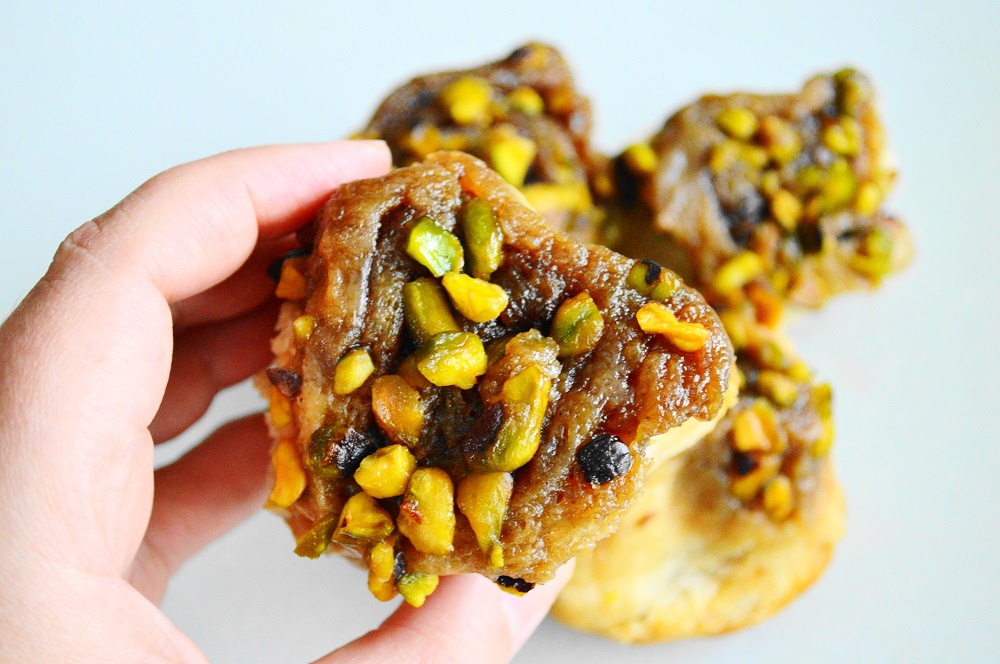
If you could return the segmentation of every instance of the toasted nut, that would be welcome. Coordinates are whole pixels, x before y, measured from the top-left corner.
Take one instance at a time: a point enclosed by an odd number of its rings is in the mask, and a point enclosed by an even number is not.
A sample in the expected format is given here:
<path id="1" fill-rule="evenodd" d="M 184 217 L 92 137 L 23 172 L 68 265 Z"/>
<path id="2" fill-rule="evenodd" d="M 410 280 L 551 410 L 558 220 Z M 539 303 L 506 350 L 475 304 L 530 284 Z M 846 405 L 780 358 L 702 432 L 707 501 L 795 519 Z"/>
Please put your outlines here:
<path id="1" fill-rule="evenodd" d="M 315 320 L 313 316 L 309 315 L 303 315 L 296 318 L 293 322 L 293 329 L 296 340 L 300 342 L 306 342 L 311 336 L 315 327 Z"/>
<path id="2" fill-rule="evenodd" d="M 820 436 L 813 444 L 810 451 L 814 457 L 820 458 L 828 454 L 832 448 L 835 436 L 835 426 L 832 417 L 826 416 L 821 417 L 821 432 Z"/>
<path id="3" fill-rule="evenodd" d="M 765 484 L 777 475 L 780 469 L 781 459 L 778 455 L 765 455 L 753 470 L 743 475 L 731 478 L 730 489 L 734 496 L 745 502 L 749 502 L 756 498 Z"/>
<path id="4" fill-rule="evenodd" d="M 853 205 L 854 209 L 859 215 L 866 216 L 870 216 L 876 213 L 882 201 L 882 194 L 879 186 L 873 182 L 864 182 L 858 189 Z"/>
<path id="5" fill-rule="evenodd" d="M 786 375 L 777 371 L 765 370 L 758 373 L 757 384 L 760 391 L 778 405 L 786 407 L 793 405 L 798 398 L 798 389 L 796 383 Z"/>
<path id="6" fill-rule="evenodd" d="M 286 508 L 295 502 L 305 490 L 306 484 L 306 478 L 299 452 L 293 441 L 287 440 L 278 444 L 272 454 L 272 464 L 275 474 L 275 483 L 269 498 L 269 505 L 278 508 Z"/>
<path id="7" fill-rule="evenodd" d="M 760 186 L 759 186 L 761 193 L 768 197 L 773 197 L 781 186 L 781 178 L 778 172 L 774 170 L 768 170 L 761 174 Z"/>
<path id="8" fill-rule="evenodd" d="M 334 392 L 339 395 L 349 394 L 361 386 L 375 370 L 374 364 L 370 355 L 365 348 L 356 348 L 345 353 L 337 363 L 334 373 Z"/>
<path id="9" fill-rule="evenodd" d="M 637 175 L 643 176 L 651 174 L 656 170 L 658 163 L 658 158 L 655 152 L 648 143 L 636 143 L 627 147 L 622 154 L 622 160 L 626 167 L 633 173 Z"/>
<path id="10" fill-rule="evenodd" d="M 417 353 L 417 368 L 424 377 L 433 384 L 439 386 L 457 386 L 463 389 L 471 389 L 476 383 L 476 378 L 486 372 L 487 364 L 487 357 L 480 338 L 472 332 L 444 332 L 436 335 L 423 345 Z"/>
<path id="11" fill-rule="evenodd" d="M 372 595 L 381 602 L 385 602 L 389 601 L 395 597 L 397 593 L 396 587 L 392 580 L 383 580 L 378 577 L 373 570 L 369 570 L 368 577 L 368 588 Z"/>
<path id="12" fill-rule="evenodd" d="M 820 189 L 826 180 L 827 176 L 827 172 L 821 167 L 815 164 L 808 164 L 799 170 L 795 177 L 798 187 L 807 192 L 815 191 Z"/>
<path id="13" fill-rule="evenodd" d="M 467 319 L 474 322 L 487 322 L 495 319 L 506 309 L 509 299 L 505 290 L 500 286 L 481 279 L 458 273 L 447 273 L 442 279 L 442 283 L 456 309 Z"/>
<path id="14" fill-rule="evenodd" d="M 292 422 L 292 412 L 291 401 L 275 387 L 271 386 L 269 393 L 269 407 L 268 412 L 272 423 L 276 428 L 281 429 Z"/>
<path id="15" fill-rule="evenodd" d="M 730 308 L 719 311 L 719 317 L 733 345 L 734 349 L 740 349 L 745 347 L 750 344 L 751 324 L 746 315 L 737 309 Z"/>
<path id="16" fill-rule="evenodd" d="M 842 113 L 854 116 L 859 115 L 864 105 L 869 104 L 874 96 L 873 88 L 870 82 L 863 74 L 852 68 L 846 68 L 835 73 L 833 77 L 836 87 L 837 106 Z"/>
<path id="17" fill-rule="evenodd" d="M 893 263 L 893 253 L 894 241 L 892 235 L 884 229 L 879 227 L 873 227 L 864 236 L 859 246 L 857 254 L 850 259 L 850 264 L 853 269 L 869 277 L 877 279 L 887 275 L 892 271 Z"/>
<path id="18" fill-rule="evenodd" d="M 573 356 L 590 351 L 595 347 L 603 334 L 604 320 L 596 304 L 587 291 L 563 301 L 556 312 L 552 323 L 550 335 L 559 345 L 559 357 Z"/>
<path id="19" fill-rule="evenodd" d="M 423 217 L 415 223 L 410 232 L 406 247 L 406 253 L 429 270 L 436 277 L 440 277 L 448 272 L 461 270 L 464 263 L 464 254 L 462 246 L 458 238 L 452 233 L 444 229 L 428 217 Z"/>
<path id="20" fill-rule="evenodd" d="M 452 550 L 456 520 L 454 510 L 454 486 L 448 473 L 439 468 L 427 467 L 415 470 L 411 476 L 399 510 L 398 522 L 399 532 L 406 536 L 417 550 L 433 555 L 444 555 Z"/>
<path id="21" fill-rule="evenodd" d="M 788 191 L 784 189 L 779 189 L 774 193 L 771 203 L 771 210 L 774 217 L 783 228 L 788 232 L 794 232 L 802 213 L 802 205 L 798 198 Z"/>
<path id="22" fill-rule="evenodd" d="M 801 151 L 801 140 L 793 127 L 787 122 L 775 116 L 767 116 L 761 120 L 760 133 L 762 141 L 766 147 L 772 159 L 779 164 L 785 164 L 794 160 Z"/>
<path id="23" fill-rule="evenodd" d="M 710 338 L 710 333 L 704 326 L 698 323 L 688 323 L 680 322 L 669 308 L 659 302 L 647 302 L 636 312 L 636 318 L 640 327 L 644 332 L 663 335 L 678 349 L 685 352 L 694 352 L 703 348 Z"/>
<path id="24" fill-rule="evenodd" d="M 442 332 L 459 332 L 460 328 L 452 314 L 447 298 L 442 288 L 434 279 L 424 277 L 405 284 L 402 291 L 404 318 L 409 334 L 418 345 L 423 345 L 433 336 Z"/>
<path id="25" fill-rule="evenodd" d="M 372 409 L 379 427 L 393 442 L 413 446 L 419 442 L 423 429 L 424 413 L 419 392 L 398 375 L 389 375 L 376 378 L 372 384 Z"/>
<path id="26" fill-rule="evenodd" d="M 523 86 L 517 88 L 508 94 L 507 99 L 510 105 L 526 115 L 533 116 L 541 114 L 544 110 L 544 101 L 537 91 L 530 87 Z"/>
<path id="27" fill-rule="evenodd" d="M 734 447 L 741 452 L 763 451 L 768 452 L 783 452 L 786 446 L 786 441 L 782 438 L 778 428 L 777 415 L 774 409 L 765 399 L 755 399 L 751 406 L 739 412 L 734 418 L 731 433 Z"/>
<path id="28" fill-rule="evenodd" d="M 825 212 L 834 212 L 851 203 L 854 198 L 857 187 L 857 179 L 846 160 L 838 159 L 831 164 L 826 180 L 821 187 L 822 205 Z"/>
<path id="29" fill-rule="evenodd" d="M 438 575 L 413 573 L 414 574 L 403 574 L 398 581 L 397 585 L 399 592 L 407 603 L 416 608 L 420 607 L 424 604 L 426 597 L 430 595 L 436 588 L 439 582 Z"/>
<path id="30" fill-rule="evenodd" d="M 513 489 L 513 478 L 509 473 L 495 472 L 483 474 L 472 474 L 461 481 L 457 488 L 456 500 L 458 508 L 468 519 L 482 551 L 488 554 L 493 568 L 503 567 L 503 549 L 500 542 L 503 523 Z"/>
<path id="31" fill-rule="evenodd" d="M 418 159 L 422 159 L 431 153 L 442 149 L 442 137 L 440 129 L 432 124 L 425 123 L 421 123 L 416 126 L 400 140 L 401 145 Z"/>
<path id="32" fill-rule="evenodd" d="M 486 150 L 488 155 L 488 160 L 493 169 L 507 181 L 515 186 L 521 186 L 537 153 L 537 147 L 533 140 L 520 135 L 511 125 L 501 125 L 490 130 L 485 139 Z"/>
<path id="33" fill-rule="evenodd" d="M 337 527 L 333 535 L 333 539 L 346 546 L 356 546 L 360 543 L 376 543 L 388 537 L 395 529 L 391 516 L 369 494 L 361 492 L 350 497 L 345 503 L 341 512 Z"/>
<path id="34" fill-rule="evenodd" d="M 309 466 L 313 473 L 319 477 L 330 478 L 340 476 L 347 478 L 353 476 L 363 458 L 374 452 L 379 446 L 378 441 L 372 436 L 349 428 L 337 441 L 338 432 L 332 428 L 322 427 L 312 434 L 309 447 Z"/>
<path id="35" fill-rule="evenodd" d="M 390 537 L 375 544 L 370 548 L 367 555 L 370 569 L 377 579 L 381 581 L 390 581 L 393 577 L 396 565 L 395 536 Z"/>
<path id="36" fill-rule="evenodd" d="M 787 518 L 794 509 L 794 500 L 790 478 L 783 475 L 779 475 L 768 482 L 764 490 L 763 499 L 764 509 L 772 520 L 780 522 Z"/>
<path id="37" fill-rule="evenodd" d="M 752 251 L 744 251 L 732 257 L 718 269 L 713 279 L 713 288 L 722 295 L 736 292 L 752 279 L 762 273 L 764 268 L 761 258 Z"/>
<path id="38" fill-rule="evenodd" d="M 307 294 L 307 283 L 304 273 L 306 262 L 306 258 L 288 258 L 282 263 L 280 277 L 275 293 L 278 298 L 289 300 L 303 300 Z"/>
<path id="39" fill-rule="evenodd" d="M 577 182 L 575 183 L 536 183 L 525 186 L 522 191 L 532 208 L 538 213 L 543 215 L 565 211 L 579 213 L 588 211 L 594 206 L 587 184 Z"/>
<path id="40" fill-rule="evenodd" d="M 506 380 L 502 388 L 503 410 L 505 416 L 493 440 L 482 455 L 474 455 L 472 465 L 479 470 L 486 471 L 512 472 L 530 461 L 538 449 L 545 412 L 548 404 L 551 381 L 537 366 L 531 365 L 516 375 Z"/>
<path id="41" fill-rule="evenodd" d="M 467 76 L 459 79 L 448 86 L 442 91 L 440 99 L 453 121 L 460 125 L 479 124 L 486 124 L 489 120 L 489 107 L 492 94 L 492 87 L 488 81 L 477 77 Z"/>
<path id="42" fill-rule="evenodd" d="M 329 515 L 318 521 L 307 531 L 298 538 L 294 552 L 301 557 L 318 558 L 327 548 L 337 523 L 337 514 Z"/>
<path id="43" fill-rule="evenodd" d="M 730 139 L 726 139 L 715 145 L 712 150 L 708 162 L 709 168 L 712 173 L 717 175 L 725 171 L 740 159 L 741 147 L 740 143 Z"/>
<path id="44" fill-rule="evenodd" d="M 790 378 L 800 383 L 807 383 L 811 381 L 813 377 L 811 370 L 805 362 L 800 359 L 795 359 L 787 371 Z"/>
<path id="45" fill-rule="evenodd" d="M 522 596 L 534 588 L 535 584 L 526 581 L 523 579 L 502 575 L 497 578 L 496 583 L 503 591 L 516 596 Z"/>
<path id="46" fill-rule="evenodd" d="M 764 168 L 770 159 L 768 153 L 765 149 L 755 145 L 745 144 L 740 144 L 738 151 L 738 159 L 754 170 L 759 170 Z"/>
<path id="47" fill-rule="evenodd" d="M 758 126 L 758 121 L 754 113 L 750 109 L 735 107 L 728 107 L 717 114 L 715 120 L 719 127 L 729 135 L 738 139 L 746 140 L 752 137 L 757 130 Z"/>
<path id="48" fill-rule="evenodd" d="M 488 280 L 492 274 L 500 265 L 502 261 L 503 234 L 492 208 L 488 202 L 482 199 L 476 198 L 469 201 L 463 211 L 462 222 L 465 239 L 469 254 L 470 272 L 477 278 Z"/>
<path id="49" fill-rule="evenodd" d="M 375 498 L 382 499 L 402 495 L 406 489 L 409 479 L 416 467 L 416 459 L 405 445 L 395 444 L 381 448 L 361 461 L 360 465 L 354 475 L 354 479 L 365 492 Z"/>
<path id="50" fill-rule="evenodd" d="M 605 484 L 627 473 L 633 465 L 632 455 L 627 445 L 617 436 L 610 434 L 600 434 L 578 449 L 576 455 L 579 464 L 587 482 L 594 486 Z"/>
<path id="51" fill-rule="evenodd" d="M 639 260 L 634 264 L 626 278 L 626 284 L 644 296 L 648 296 L 651 292 L 663 271 L 663 267 L 657 263 L 647 260 Z"/>
<path id="52" fill-rule="evenodd" d="M 409 355 L 401 362 L 397 368 L 397 374 L 410 386 L 418 390 L 423 390 L 431 386 L 431 383 L 424 378 L 417 368 L 416 359 L 415 355 Z"/>

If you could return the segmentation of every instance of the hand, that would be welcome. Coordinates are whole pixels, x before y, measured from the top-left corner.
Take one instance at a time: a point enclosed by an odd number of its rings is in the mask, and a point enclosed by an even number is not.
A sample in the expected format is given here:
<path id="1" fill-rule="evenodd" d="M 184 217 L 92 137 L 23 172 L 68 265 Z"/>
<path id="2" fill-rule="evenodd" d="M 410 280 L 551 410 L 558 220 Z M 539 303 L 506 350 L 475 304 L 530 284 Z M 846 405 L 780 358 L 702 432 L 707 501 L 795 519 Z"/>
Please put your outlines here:
<path id="1" fill-rule="evenodd" d="M 153 445 L 181 433 L 202 415 L 218 391 L 260 370 L 270 361 L 269 342 L 277 307 L 264 266 L 289 248 L 293 231 L 310 219 L 334 188 L 347 180 L 380 175 L 389 169 L 390 156 L 382 142 L 356 142 L 258 148 L 232 152 L 171 169 L 151 179 L 110 211 L 72 233 L 60 247 L 48 271 L 0 329 L 0 661 L 201 662 L 207 659 L 157 608 L 169 578 L 186 559 L 264 505 L 268 489 L 268 435 L 260 415 L 230 422 L 173 465 L 153 471 Z M 449 577 L 418 611 L 404 605 L 379 628 L 322 660 L 350 657 L 352 661 L 507 661 L 543 618 L 560 585 L 554 581 L 522 598 L 509 597 L 480 576 Z"/>

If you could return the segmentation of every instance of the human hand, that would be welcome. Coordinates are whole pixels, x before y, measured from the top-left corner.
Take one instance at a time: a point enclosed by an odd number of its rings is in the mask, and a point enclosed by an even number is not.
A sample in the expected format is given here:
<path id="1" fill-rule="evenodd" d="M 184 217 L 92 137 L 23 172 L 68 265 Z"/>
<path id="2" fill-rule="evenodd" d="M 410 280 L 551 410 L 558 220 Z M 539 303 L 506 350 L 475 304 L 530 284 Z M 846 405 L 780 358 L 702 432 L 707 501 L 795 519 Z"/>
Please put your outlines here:
<path id="1" fill-rule="evenodd" d="M 153 444 L 175 437 L 201 417 L 218 391 L 249 376 L 270 362 L 269 342 L 277 307 L 264 266 L 291 246 L 291 233 L 310 219 L 335 187 L 348 180 L 383 174 L 390 166 L 389 152 L 381 142 L 354 142 L 257 148 L 227 153 L 172 169 L 152 178 L 106 214 L 74 231 L 60 247 L 47 273 L 0 329 L 0 661 L 201 662 L 207 659 L 157 608 L 169 578 L 188 557 L 262 507 L 268 492 L 269 440 L 260 415 L 228 423 L 176 463 L 153 472 Z M 541 621 L 561 584 L 553 581 L 522 598 L 510 597 L 479 576 L 448 577 L 419 611 L 404 604 L 381 627 L 320 661 L 507 661 Z"/>

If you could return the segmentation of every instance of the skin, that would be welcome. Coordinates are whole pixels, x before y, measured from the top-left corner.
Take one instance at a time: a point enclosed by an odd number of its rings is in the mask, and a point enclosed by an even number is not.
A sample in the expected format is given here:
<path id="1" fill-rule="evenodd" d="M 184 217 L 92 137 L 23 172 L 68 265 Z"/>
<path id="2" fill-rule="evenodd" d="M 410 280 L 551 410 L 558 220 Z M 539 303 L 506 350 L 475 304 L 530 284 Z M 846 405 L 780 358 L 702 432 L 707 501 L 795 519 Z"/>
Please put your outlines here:
<path id="1" fill-rule="evenodd" d="M 291 234 L 317 211 L 332 190 L 344 182 L 388 172 L 391 157 L 383 142 L 355 142 L 263 147 L 230 152 L 171 169 L 152 178 L 108 212 L 74 231 L 60 246 L 47 273 L 0 328 L 0 582 L 0 661 L 205 662 L 207 657 L 157 609 L 169 579 L 188 558 L 262 507 L 268 492 L 269 440 L 260 414 L 228 423 L 176 463 L 154 472 L 153 445 L 178 435 L 201 417 L 218 391 L 264 368 L 271 359 L 268 343 L 277 309 L 264 266 L 292 245 Z M 569 573 L 565 568 L 559 579 L 516 599 L 479 576 L 447 577 L 419 611 L 403 604 L 381 627 L 317 661 L 501 662 L 509 660 L 541 621 Z"/>

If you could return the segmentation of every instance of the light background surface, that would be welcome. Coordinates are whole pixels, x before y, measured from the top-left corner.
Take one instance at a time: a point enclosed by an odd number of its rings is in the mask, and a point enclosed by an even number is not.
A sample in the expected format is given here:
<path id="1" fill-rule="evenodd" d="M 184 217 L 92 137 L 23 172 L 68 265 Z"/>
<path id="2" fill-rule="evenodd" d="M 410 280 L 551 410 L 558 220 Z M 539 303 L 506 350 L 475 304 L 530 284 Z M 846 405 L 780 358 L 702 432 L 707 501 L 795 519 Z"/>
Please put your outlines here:
<path id="1" fill-rule="evenodd" d="M 546 623 L 517 659 L 521 662 L 691 662 L 1000 661 L 1000 429 L 998 425 L 998 175 L 1000 171 L 1000 3 L 741 3 L 676 6 L 658 2 L 507 2 L 501 3 L 443 2 L 267 2 L 83 3 L 4 2 L 0 11 L 0 312 L 8 312 L 42 274 L 57 244 L 70 230 L 106 209 L 152 174 L 177 163 L 238 146 L 340 137 L 361 126 L 383 94 L 412 74 L 500 57 L 527 37 L 541 37 L 562 47 L 576 66 L 580 88 L 596 99 L 598 146 L 612 151 L 654 129 L 674 109 L 705 90 L 794 88 L 814 71 L 853 62 L 873 75 L 880 89 L 888 132 L 901 164 L 902 182 L 890 205 L 910 222 L 920 251 L 913 267 L 874 296 L 847 296 L 795 325 L 791 334 L 807 360 L 835 385 L 838 440 L 835 455 L 849 501 L 848 532 L 824 578 L 787 610 L 759 627 L 721 638 L 630 649 Z M 277 518 L 262 512 L 191 560 L 171 585 L 163 610 L 217 662 L 305 662 L 375 626 L 391 609 L 368 596 L 362 576 L 338 560 L 304 561 L 292 555 L 290 536 Z M 158 454 L 162 464 L 223 421 L 261 406 L 245 385 L 223 394 L 195 430 Z"/>

